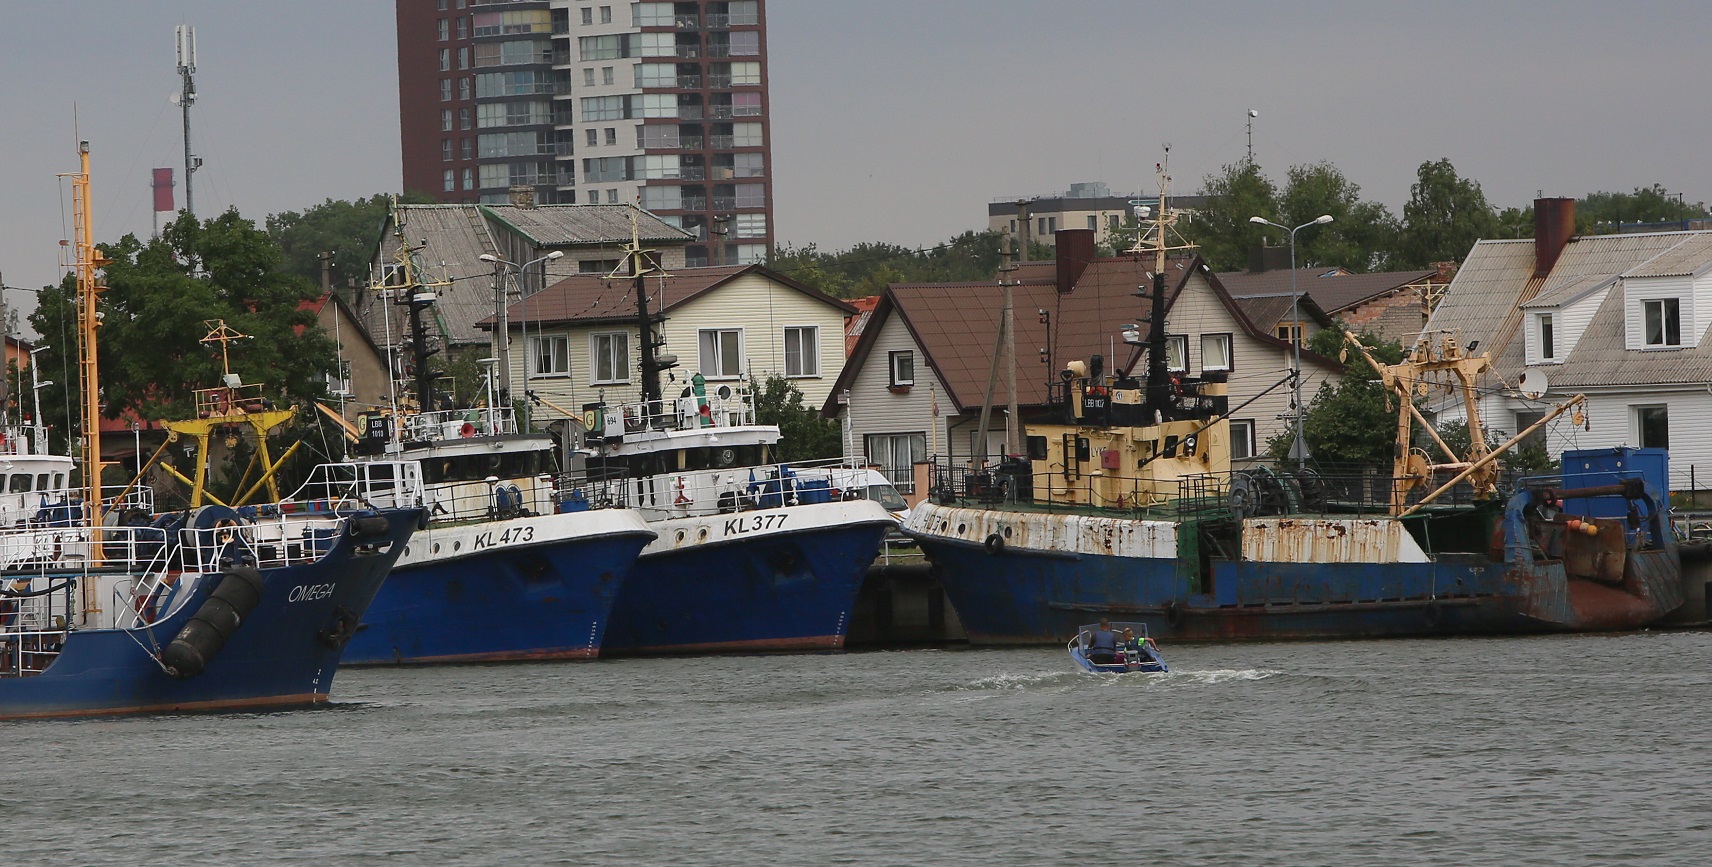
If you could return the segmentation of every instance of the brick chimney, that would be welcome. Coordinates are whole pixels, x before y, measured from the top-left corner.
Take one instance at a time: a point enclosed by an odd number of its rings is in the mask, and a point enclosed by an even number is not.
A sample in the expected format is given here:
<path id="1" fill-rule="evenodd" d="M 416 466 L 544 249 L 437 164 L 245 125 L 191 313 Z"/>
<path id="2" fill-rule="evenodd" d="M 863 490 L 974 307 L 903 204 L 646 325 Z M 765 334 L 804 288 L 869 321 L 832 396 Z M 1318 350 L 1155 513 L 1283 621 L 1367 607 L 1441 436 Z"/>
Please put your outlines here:
<path id="1" fill-rule="evenodd" d="M 1057 291 L 1062 294 L 1072 290 L 1096 255 L 1095 231 L 1085 229 L 1060 229 L 1055 233 L 1057 280 Z"/>
<path id="2" fill-rule="evenodd" d="M 1575 225 L 1574 210 L 1574 198 L 1539 198 L 1534 201 L 1535 243 L 1535 278 L 1543 278 L 1549 275 L 1563 249 L 1574 234 Z"/>
<path id="3" fill-rule="evenodd" d="M 520 208 L 535 208 L 535 190 L 533 186 L 525 185 L 514 185 L 508 189 L 510 204 Z"/>

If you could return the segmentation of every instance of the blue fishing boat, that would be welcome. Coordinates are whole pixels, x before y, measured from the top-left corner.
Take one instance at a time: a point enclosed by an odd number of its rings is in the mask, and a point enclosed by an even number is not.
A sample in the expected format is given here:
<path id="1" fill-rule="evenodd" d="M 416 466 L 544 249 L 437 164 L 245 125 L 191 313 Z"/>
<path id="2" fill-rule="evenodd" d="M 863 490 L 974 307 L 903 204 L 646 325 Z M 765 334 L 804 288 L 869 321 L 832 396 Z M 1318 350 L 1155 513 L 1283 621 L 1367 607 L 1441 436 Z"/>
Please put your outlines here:
<path id="1" fill-rule="evenodd" d="M 1161 241 L 1147 298 L 1147 337 L 1134 326 L 1113 326 L 1113 332 L 1146 356 L 1145 372 L 1106 371 L 1099 356 L 1065 366 L 1052 409 L 1029 422 L 1025 453 L 993 467 L 937 471 L 932 500 L 914 508 L 904 530 L 919 542 L 973 644 L 1042 644 L 1063 642 L 1094 616 L 1136 621 L 1175 641 L 1309 639 L 1635 629 L 1657 621 L 1682 604 L 1681 567 L 1661 474 L 1649 479 L 1629 468 L 1600 475 L 1575 471 L 1500 488 L 1499 456 L 1583 400 L 1577 394 L 1495 449 L 1478 437 L 1459 455 L 1426 422 L 1415 402 L 1425 399 L 1464 411 L 1469 430 L 1480 430 L 1478 382 L 1490 363 L 1450 333 L 1425 333 L 1398 364 L 1381 364 L 1351 337 L 1352 376 L 1378 377 L 1397 413 L 1395 459 L 1391 467 L 1232 470 L 1229 374 L 1213 369 L 1196 378 L 1170 372 L 1168 361 L 1166 261 Z M 1164 208 L 1151 236 L 1165 237 Z M 1426 435 L 1416 444 L 1411 430 L 1418 422 Z M 1187 273 L 1203 267 L 1191 256 Z"/>
<path id="2" fill-rule="evenodd" d="M 343 646 L 423 513 L 400 487 L 384 502 L 369 500 L 311 522 L 214 506 L 153 515 L 148 489 L 135 485 L 109 497 L 92 471 L 81 488 L 68 488 L 69 458 L 48 454 L 45 430 L 37 424 L 0 430 L 9 495 L 0 505 L 7 520 L 0 532 L 0 719 L 307 706 L 327 701 Z M 100 466 L 97 333 L 97 267 L 90 210 L 88 144 L 80 143 L 81 171 L 73 175 L 81 370 L 84 375 L 84 467 Z"/>
<path id="3" fill-rule="evenodd" d="M 1157 646 L 1147 634 L 1147 624 L 1139 622 L 1107 621 L 1080 627 L 1076 636 L 1067 642 L 1067 651 L 1074 662 L 1083 670 L 1092 673 L 1164 673 L 1170 671 Z"/>
<path id="4" fill-rule="evenodd" d="M 710 392 L 699 373 L 671 399 L 662 398 L 661 373 L 676 361 L 655 355 L 656 338 L 640 340 L 642 394 L 639 403 L 590 405 L 585 416 L 588 475 L 604 494 L 640 512 L 659 537 L 645 547 L 618 592 L 602 655 L 829 650 L 842 648 L 861 584 L 895 518 L 879 503 L 834 487 L 833 478 L 774 462 L 779 427 L 757 423 L 753 398 L 745 386 L 724 384 Z M 660 271 L 633 241 L 628 276 L 636 283 L 638 333 L 653 336 L 658 319 L 648 313 L 644 280 Z"/>
<path id="5" fill-rule="evenodd" d="M 408 311 L 414 357 L 415 408 L 364 416 L 350 438 L 358 464 L 378 459 L 407 458 L 422 462 L 429 516 L 427 526 L 410 542 L 346 651 L 345 664 L 422 664 L 594 658 L 599 655 L 617 594 L 643 546 L 656 535 L 637 513 L 591 497 L 579 479 L 560 471 L 559 450 L 551 435 L 526 430 L 497 386 L 494 366 L 488 368 L 484 406 L 433 410 L 428 340 L 423 317 L 434 302 L 432 286 L 422 283 L 401 226 L 394 282 L 385 287 Z"/>

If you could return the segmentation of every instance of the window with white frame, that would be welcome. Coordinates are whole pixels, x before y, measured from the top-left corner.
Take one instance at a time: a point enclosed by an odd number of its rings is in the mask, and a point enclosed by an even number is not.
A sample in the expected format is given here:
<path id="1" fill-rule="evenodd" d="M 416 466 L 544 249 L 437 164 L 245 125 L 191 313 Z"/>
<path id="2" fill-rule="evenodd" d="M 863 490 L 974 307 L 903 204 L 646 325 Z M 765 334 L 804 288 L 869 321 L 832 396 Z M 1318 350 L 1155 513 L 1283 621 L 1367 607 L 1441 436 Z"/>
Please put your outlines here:
<path id="1" fill-rule="evenodd" d="M 1636 428 L 1637 441 L 1642 448 L 1669 449 L 1668 418 L 1668 407 L 1660 404 L 1655 406 L 1637 406 L 1633 408 Z"/>
<path id="2" fill-rule="evenodd" d="M 889 365 L 890 375 L 889 384 L 893 386 L 906 386 L 913 385 L 914 363 L 914 351 L 894 351 L 889 353 Z"/>
<path id="3" fill-rule="evenodd" d="M 1230 443 L 1230 456 L 1232 460 L 1248 459 L 1256 456 L 1255 427 L 1253 420 L 1233 420 L 1229 421 Z"/>
<path id="4" fill-rule="evenodd" d="M 765 237 L 767 233 L 767 222 L 765 213 L 743 213 L 736 215 L 733 221 L 732 235 L 737 238 L 756 238 Z"/>
<path id="5" fill-rule="evenodd" d="M 632 26 L 639 27 L 668 27 L 675 26 L 674 3 L 666 2 L 640 2 L 632 5 Z"/>
<path id="6" fill-rule="evenodd" d="M 818 352 L 818 326 L 785 327 L 784 334 L 785 359 L 786 377 L 815 377 L 819 375 Z"/>
<path id="7" fill-rule="evenodd" d="M 879 466 L 882 473 L 901 493 L 914 493 L 914 464 L 926 459 L 926 433 L 903 433 L 899 434 L 871 434 L 866 437 L 866 450 L 868 459 Z"/>
<path id="8" fill-rule="evenodd" d="M 1232 335 L 1227 332 L 1201 335 L 1201 367 L 1203 371 L 1229 371 L 1233 368 L 1232 347 Z"/>
<path id="9" fill-rule="evenodd" d="M 1167 336 L 1166 346 L 1167 352 L 1167 368 L 1172 371 L 1184 371 L 1187 367 L 1187 337 L 1182 335 Z"/>
<path id="10" fill-rule="evenodd" d="M 537 376 L 565 376 L 570 374 L 568 355 L 569 338 L 564 336 L 545 336 L 531 338 L 531 374 Z"/>
<path id="11" fill-rule="evenodd" d="M 1645 346 L 1650 347 L 1673 347 L 1681 345 L 1680 332 L 1679 299 L 1670 299 L 1643 300 Z"/>
<path id="12" fill-rule="evenodd" d="M 628 356 L 628 336 L 626 332 L 594 333 L 590 337 L 591 363 L 591 378 L 593 384 L 624 383 L 630 380 Z"/>
<path id="13" fill-rule="evenodd" d="M 1538 320 L 1540 343 L 1540 359 L 1549 361 L 1556 359 L 1555 346 L 1555 338 L 1554 317 L 1551 313 L 1538 314 Z"/>
<path id="14" fill-rule="evenodd" d="M 735 254 L 735 263 L 740 265 L 765 264 L 768 259 L 768 247 L 764 244 L 734 244 Z"/>
<path id="15" fill-rule="evenodd" d="M 699 331 L 699 371 L 705 377 L 711 379 L 733 379 L 739 377 L 742 371 L 742 329 L 704 329 Z"/>

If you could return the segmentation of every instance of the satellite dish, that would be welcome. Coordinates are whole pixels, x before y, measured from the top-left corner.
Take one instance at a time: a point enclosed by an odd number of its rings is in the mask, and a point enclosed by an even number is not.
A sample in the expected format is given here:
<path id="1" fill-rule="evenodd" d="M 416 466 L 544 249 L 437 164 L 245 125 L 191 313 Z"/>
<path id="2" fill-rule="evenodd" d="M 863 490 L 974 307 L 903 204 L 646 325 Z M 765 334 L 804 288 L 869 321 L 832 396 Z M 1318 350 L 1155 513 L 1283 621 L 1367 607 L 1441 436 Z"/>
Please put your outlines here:
<path id="1" fill-rule="evenodd" d="M 1519 393 L 1527 399 L 1538 399 L 1544 396 L 1549 390 L 1549 383 L 1546 375 L 1542 369 L 1529 369 L 1522 374 L 1517 386 Z"/>

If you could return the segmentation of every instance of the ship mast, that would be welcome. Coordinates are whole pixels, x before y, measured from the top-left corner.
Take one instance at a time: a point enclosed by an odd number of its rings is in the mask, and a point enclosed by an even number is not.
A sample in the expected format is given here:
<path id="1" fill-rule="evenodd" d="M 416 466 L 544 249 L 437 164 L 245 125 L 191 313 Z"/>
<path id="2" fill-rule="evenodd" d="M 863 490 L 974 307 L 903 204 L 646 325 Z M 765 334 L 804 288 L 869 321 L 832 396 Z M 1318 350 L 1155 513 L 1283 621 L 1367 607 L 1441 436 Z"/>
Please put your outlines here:
<path id="1" fill-rule="evenodd" d="M 86 502 L 91 521 L 98 527 L 101 521 L 101 473 L 100 400 L 97 349 L 97 330 L 100 325 L 99 296 L 106 289 L 97 282 L 96 271 L 109 263 L 94 247 L 91 206 L 89 142 L 79 141 L 80 171 L 72 175 L 75 266 L 78 293 L 79 367 L 82 385 L 82 461 Z"/>
<path id="2" fill-rule="evenodd" d="M 656 350 L 661 344 L 656 342 L 647 303 L 646 278 L 650 276 L 669 276 L 659 265 L 657 259 L 649 255 L 655 251 L 642 249 L 639 237 L 639 207 L 631 206 L 632 239 L 625 249 L 627 254 L 623 264 L 607 275 L 609 279 L 632 279 L 637 305 L 637 326 L 639 330 L 639 359 L 644 410 L 650 422 L 658 413 L 658 404 L 662 399 L 661 372 L 676 365 L 676 357 L 656 355 Z"/>
<path id="3" fill-rule="evenodd" d="M 1168 173 L 1170 144 L 1165 144 L 1165 159 L 1156 165 L 1156 178 L 1159 190 L 1158 205 L 1148 230 L 1138 233 L 1136 241 L 1128 252 L 1138 255 L 1151 251 L 1154 255 L 1151 293 L 1139 289 L 1136 295 L 1150 299 L 1149 326 L 1147 339 L 1148 355 L 1145 409 L 1150 424 L 1155 418 L 1168 421 L 1175 406 L 1167 362 L 1168 342 L 1166 327 L 1166 262 L 1168 250 L 1195 249 L 1175 231 L 1176 214 L 1168 207 L 1168 189 L 1171 178 Z M 1171 238 L 1175 235 L 1178 243 L 1172 245 Z"/>

